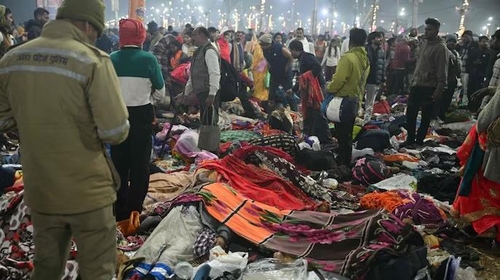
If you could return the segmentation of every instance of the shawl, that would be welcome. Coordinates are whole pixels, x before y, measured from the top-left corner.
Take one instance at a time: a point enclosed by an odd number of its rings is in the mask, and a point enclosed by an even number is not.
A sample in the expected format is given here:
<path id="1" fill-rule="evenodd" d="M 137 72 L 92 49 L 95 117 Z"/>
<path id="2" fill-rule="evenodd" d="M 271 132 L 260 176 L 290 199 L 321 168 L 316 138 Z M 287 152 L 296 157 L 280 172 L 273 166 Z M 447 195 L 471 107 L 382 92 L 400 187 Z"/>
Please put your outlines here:
<path id="1" fill-rule="evenodd" d="M 486 178 L 495 182 L 500 183 L 500 172 L 498 172 L 500 165 L 500 124 L 498 120 L 500 117 L 500 87 L 499 87 L 489 103 L 482 110 L 478 117 L 477 126 L 477 133 L 488 133 L 488 144 L 485 153 L 482 166 Z"/>
<path id="2" fill-rule="evenodd" d="M 318 79 L 312 74 L 312 71 L 308 71 L 303 74 L 299 76 L 299 96 L 301 96 L 302 104 L 303 115 L 305 119 L 307 116 L 308 109 L 319 110 L 324 98 Z"/>
<path id="3" fill-rule="evenodd" d="M 181 59 L 183 55 L 183 53 L 180 49 L 175 55 L 170 58 L 170 65 L 172 69 L 176 69 L 180 64 Z"/>
<path id="4" fill-rule="evenodd" d="M 224 184 L 214 183 L 203 187 L 199 193 L 203 200 L 209 215 L 231 229 L 234 233 L 257 246 L 288 255 L 307 259 L 311 266 L 337 273 L 352 279 L 362 279 L 374 264 L 379 254 L 386 253 L 398 255 L 406 252 L 413 236 L 418 236 L 411 227 L 405 227 L 404 223 L 389 213 L 379 210 L 360 211 L 350 214 L 328 213 L 305 211 L 291 211 L 290 208 L 280 209 L 244 197 L 237 191 Z"/>
<path id="5" fill-rule="evenodd" d="M 252 164 L 248 164 L 233 154 L 232 154 L 220 160 L 203 162 L 198 168 L 217 172 L 217 182 L 226 183 L 247 198 L 281 209 L 289 209 L 293 210 L 304 209 L 313 209 L 317 207 L 317 203 L 292 183 L 274 172 L 270 170 L 260 168 Z M 249 149 L 267 149 L 260 147 L 249 147 Z M 241 154 L 241 152 L 236 151 L 235 154 Z"/>

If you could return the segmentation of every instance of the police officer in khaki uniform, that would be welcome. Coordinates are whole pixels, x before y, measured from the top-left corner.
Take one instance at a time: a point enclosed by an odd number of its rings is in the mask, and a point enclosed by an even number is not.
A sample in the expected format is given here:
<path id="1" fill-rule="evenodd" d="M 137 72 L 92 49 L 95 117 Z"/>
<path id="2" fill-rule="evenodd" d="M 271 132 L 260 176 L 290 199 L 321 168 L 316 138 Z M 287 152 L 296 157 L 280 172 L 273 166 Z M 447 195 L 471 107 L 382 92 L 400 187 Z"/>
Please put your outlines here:
<path id="1" fill-rule="evenodd" d="M 119 182 L 105 152 L 103 143 L 118 144 L 125 140 L 129 132 L 128 114 L 121 96 L 119 82 L 109 56 L 94 46 L 96 39 L 104 31 L 104 4 L 102 0 L 65 0 L 59 9 L 55 20 L 45 25 L 41 37 L 17 47 L 6 54 L 0 62 L 0 134 L 18 128 L 21 141 L 25 191 L 24 198 L 31 211 L 35 246 L 34 269 L 31 280 L 61 280 L 73 237 L 78 247 L 77 259 L 83 280 L 109 280 L 114 276 L 116 259 L 116 227 L 113 208 L 116 197 L 116 188 Z"/>

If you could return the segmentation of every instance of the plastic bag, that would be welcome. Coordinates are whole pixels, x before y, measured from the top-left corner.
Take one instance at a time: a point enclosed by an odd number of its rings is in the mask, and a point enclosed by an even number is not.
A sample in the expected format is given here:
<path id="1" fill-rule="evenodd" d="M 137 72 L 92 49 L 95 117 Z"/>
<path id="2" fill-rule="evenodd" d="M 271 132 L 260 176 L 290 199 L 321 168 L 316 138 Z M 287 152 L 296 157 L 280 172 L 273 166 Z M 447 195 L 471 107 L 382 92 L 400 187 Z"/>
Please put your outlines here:
<path id="1" fill-rule="evenodd" d="M 321 274 L 325 280 L 350 280 L 347 278 L 334 273 L 322 271 L 320 271 Z M 310 272 L 309 272 L 307 280 L 321 280 L 318 276 L 314 271 Z"/>
<path id="2" fill-rule="evenodd" d="M 467 267 L 466 269 L 458 268 L 456 275 L 455 280 L 475 280 L 477 279 L 475 275 L 476 273 L 475 269 L 474 269 L 471 267 Z"/>
<path id="3" fill-rule="evenodd" d="M 292 263 L 283 263 L 276 259 L 264 259 L 251 264 L 247 267 L 243 273 L 242 280 L 279 280 L 283 279 L 292 280 L 308 280 L 307 267 L 307 261 L 303 259 L 299 259 Z"/>
<path id="4" fill-rule="evenodd" d="M 236 252 L 232 252 L 226 253 L 220 246 L 216 246 L 210 250 L 209 262 L 207 263 L 211 268 L 209 276 L 213 279 L 222 276 L 226 271 L 231 272 L 237 270 L 244 270 L 248 263 L 248 253 Z"/>
<path id="5" fill-rule="evenodd" d="M 415 177 L 409 175 L 403 174 L 401 174 L 384 180 L 372 185 L 373 186 L 379 189 L 382 189 L 387 191 L 398 190 L 416 190 L 417 180 Z"/>

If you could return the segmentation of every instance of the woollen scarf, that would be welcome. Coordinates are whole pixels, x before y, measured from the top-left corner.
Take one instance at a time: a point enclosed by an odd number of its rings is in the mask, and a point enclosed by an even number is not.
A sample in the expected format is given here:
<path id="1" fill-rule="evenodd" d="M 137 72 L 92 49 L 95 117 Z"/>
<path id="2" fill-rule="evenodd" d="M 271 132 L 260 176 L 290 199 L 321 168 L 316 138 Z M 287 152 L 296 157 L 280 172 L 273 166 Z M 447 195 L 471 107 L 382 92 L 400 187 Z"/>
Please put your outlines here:
<path id="1" fill-rule="evenodd" d="M 303 74 L 299 76 L 299 95 L 302 101 L 302 113 L 305 119 L 307 116 L 307 112 L 311 109 L 319 111 L 324 98 L 318 78 L 314 77 L 312 71 L 308 71 Z"/>

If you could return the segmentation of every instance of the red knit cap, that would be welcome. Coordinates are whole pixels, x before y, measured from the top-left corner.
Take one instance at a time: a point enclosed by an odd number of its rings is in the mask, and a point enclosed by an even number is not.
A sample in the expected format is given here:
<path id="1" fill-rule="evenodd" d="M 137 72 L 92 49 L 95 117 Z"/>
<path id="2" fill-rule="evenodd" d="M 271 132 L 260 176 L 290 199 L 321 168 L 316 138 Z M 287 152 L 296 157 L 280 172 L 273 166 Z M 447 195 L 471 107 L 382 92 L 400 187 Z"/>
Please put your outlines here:
<path id="1" fill-rule="evenodd" d="M 146 30 L 143 23 L 141 21 L 134 19 L 121 19 L 119 23 L 119 39 L 120 47 L 127 46 L 142 46 L 145 41 L 146 37 Z"/>

